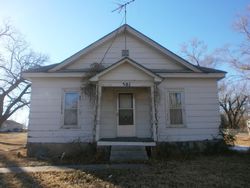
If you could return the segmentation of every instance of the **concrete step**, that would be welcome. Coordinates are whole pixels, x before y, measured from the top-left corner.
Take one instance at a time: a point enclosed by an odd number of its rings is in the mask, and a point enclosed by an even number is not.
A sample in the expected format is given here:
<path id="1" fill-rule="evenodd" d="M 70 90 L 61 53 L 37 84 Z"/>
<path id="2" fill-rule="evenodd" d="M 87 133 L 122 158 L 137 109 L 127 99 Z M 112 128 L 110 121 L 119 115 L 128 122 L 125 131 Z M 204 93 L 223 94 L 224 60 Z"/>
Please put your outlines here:
<path id="1" fill-rule="evenodd" d="M 148 160 L 148 158 L 146 150 L 144 146 L 112 146 L 111 149 L 110 157 L 110 161 L 124 161 L 141 160 Z"/>

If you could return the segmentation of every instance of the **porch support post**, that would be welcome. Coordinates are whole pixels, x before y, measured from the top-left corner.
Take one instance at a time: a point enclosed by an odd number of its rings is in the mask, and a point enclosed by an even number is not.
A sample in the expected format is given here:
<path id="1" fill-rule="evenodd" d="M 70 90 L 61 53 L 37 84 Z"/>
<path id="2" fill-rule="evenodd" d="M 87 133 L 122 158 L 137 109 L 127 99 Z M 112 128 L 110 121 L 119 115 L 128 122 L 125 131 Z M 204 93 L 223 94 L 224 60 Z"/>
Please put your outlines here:
<path id="1" fill-rule="evenodd" d="M 98 95 L 97 106 L 97 110 L 96 125 L 96 138 L 95 138 L 97 142 L 99 140 L 100 130 L 100 121 L 101 105 L 102 90 L 102 86 L 99 86 L 98 84 Z"/>
<path id="2" fill-rule="evenodd" d="M 151 93 L 151 99 L 152 111 L 151 109 L 152 115 L 152 127 L 153 137 L 154 141 L 157 141 L 157 137 L 156 124 L 155 104 L 155 97 L 154 95 L 155 91 L 154 86 L 152 86 L 150 87 Z"/>

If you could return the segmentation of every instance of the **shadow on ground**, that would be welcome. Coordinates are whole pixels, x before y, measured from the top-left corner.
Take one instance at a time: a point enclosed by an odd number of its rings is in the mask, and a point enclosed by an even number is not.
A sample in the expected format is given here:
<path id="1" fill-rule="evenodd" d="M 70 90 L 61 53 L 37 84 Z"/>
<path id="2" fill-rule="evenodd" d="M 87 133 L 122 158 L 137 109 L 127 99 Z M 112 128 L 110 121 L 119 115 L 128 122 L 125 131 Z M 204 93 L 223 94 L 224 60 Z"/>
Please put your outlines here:
<path id="1" fill-rule="evenodd" d="M 43 187 L 40 183 L 40 181 L 33 177 L 28 173 L 24 172 L 21 168 L 18 169 L 23 172 L 21 173 L 12 173 L 7 175 L 3 174 L 0 174 L 0 187 L 38 187 L 36 188 Z M 0 152 L 0 156 L 1 160 L 6 161 L 6 164 L 8 164 L 8 166 L 14 166 L 18 168 L 20 166 L 14 161 L 12 161 L 8 159 L 9 158 L 4 155 L 3 156 Z"/>

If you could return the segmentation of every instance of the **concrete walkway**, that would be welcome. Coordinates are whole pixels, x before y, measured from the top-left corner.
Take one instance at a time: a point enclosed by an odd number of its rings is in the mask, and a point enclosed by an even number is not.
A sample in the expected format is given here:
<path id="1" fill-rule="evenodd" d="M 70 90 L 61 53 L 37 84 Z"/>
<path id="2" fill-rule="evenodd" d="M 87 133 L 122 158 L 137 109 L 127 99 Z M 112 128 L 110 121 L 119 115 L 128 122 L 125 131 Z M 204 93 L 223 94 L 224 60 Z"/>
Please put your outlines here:
<path id="1" fill-rule="evenodd" d="M 145 168 L 148 166 L 145 164 L 94 164 L 92 165 L 79 165 L 51 166 L 44 166 L 26 167 L 8 167 L 0 168 L 0 174 L 3 173 L 23 173 L 42 172 L 59 171 L 63 171 L 82 170 L 94 171 L 98 170 L 115 169 L 134 169 Z"/>

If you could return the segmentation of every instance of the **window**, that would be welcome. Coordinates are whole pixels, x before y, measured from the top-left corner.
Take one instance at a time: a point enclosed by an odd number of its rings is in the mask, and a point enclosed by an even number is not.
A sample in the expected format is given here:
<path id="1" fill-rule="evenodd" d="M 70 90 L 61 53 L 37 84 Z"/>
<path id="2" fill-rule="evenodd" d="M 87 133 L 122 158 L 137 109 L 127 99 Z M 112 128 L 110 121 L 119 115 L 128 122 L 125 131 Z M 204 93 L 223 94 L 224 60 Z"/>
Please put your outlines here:
<path id="1" fill-rule="evenodd" d="M 77 126 L 78 124 L 78 109 L 79 97 L 79 93 L 77 92 L 65 92 L 64 95 L 64 116 L 63 123 L 64 121 L 64 126 L 69 127 L 73 126 Z"/>
<path id="2" fill-rule="evenodd" d="M 176 91 L 172 92 L 172 91 L 168 93 L 169 101 L 169 120 L 171 125 L 183 125 L 183 92 L 179 91 Z"/>
<path id="3" fill-rule="evenodd" d="M 119 125 L 132 125 L 134 124 L 133 105 L 133 94 L 129 93 L 120 93 L 119 96 Z"/>

